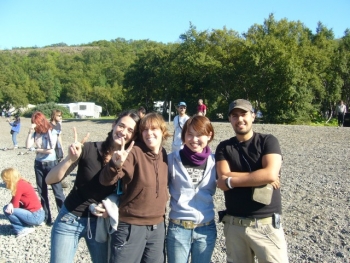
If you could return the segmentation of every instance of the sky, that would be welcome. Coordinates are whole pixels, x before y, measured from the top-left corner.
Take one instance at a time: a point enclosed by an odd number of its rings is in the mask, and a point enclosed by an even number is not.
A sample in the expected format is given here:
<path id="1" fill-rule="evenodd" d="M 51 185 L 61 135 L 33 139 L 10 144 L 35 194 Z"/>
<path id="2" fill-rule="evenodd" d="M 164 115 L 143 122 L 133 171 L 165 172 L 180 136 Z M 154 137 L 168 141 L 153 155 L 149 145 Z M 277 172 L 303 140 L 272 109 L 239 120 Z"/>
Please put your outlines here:
<path id="1" fill-rule="evenodd" d="M 219 0 L 90 0 L 0 0 L 0 50 L 9 49 L 16 47 L 41 47 L 64 42 L 68 45 L 78 45 L 100 40 L 110 40 L 121 38 L 128 40 L 141 40 L 146 39 L 159 42 L 167 43 L 179 41 L 179 36 L 187 31 L 190 27 L 190 22 L 199 31 L 221 29 L 225 27 L 241 33 L 247 32 L 249 28 L 255 24 L 262 24 L 272 12 L 276 20 L 300 21 L 314 33 L 319 21 L 326 27 L 332 29 L 336 38 L 342 37 L 346 28 L 350 28 L 350 0 Z"/>

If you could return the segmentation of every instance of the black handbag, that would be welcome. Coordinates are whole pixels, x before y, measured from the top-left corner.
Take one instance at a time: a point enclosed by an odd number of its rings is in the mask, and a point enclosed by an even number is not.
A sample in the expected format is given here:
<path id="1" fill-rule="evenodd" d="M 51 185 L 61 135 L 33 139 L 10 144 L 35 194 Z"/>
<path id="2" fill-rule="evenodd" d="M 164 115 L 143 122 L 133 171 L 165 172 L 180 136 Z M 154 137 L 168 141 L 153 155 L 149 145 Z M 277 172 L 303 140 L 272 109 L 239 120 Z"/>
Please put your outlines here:
<path id="1" fill-rule="evenodd" d="M 13 134 L 15 132 L 12 130 L 11 129 L 10 134 Z"/>

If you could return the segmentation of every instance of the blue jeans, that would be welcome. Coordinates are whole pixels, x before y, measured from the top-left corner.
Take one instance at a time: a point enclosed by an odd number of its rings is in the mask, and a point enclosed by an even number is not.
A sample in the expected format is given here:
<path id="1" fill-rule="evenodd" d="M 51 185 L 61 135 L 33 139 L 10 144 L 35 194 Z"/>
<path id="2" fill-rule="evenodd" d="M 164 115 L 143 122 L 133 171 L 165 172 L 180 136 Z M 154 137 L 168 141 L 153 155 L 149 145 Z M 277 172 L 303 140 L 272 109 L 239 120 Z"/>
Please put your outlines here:
<path id="1" fill-rule="evenodd" d="M 216 226 L 214 221 L 207 226 L 203 226 L 192 229 L 185 229 L 183 226 L 172 223 L 174 222 L 169 222 L 168 230 L 166 239 L 167 249 L 167 253 L 168 263 L 188 263 L 191 254 L 191 263 L 210 263 L 212 254 L 214 249 L 217 235 L 217 231 Z"/>
<path id="2" fill-rule="evenodd" d="M 87 222 L 89 221 L 87 217 L 78 217 L 68 211 L 65 206 L 63 206 L 53 226 L 51 234 L 51 252 L 50 263 L 70 263 L 74 261 L 74 258 L 80 238 L 84 238 L 90 253 L 92 262 L 97 263 L 108 263 L 108 242 L 100 243 L 95 240 L 97 217 L 90 217 L 90 224 Z"/>
<path id="3" fill-rule="evenodd" d="M 45 212 L 45 219 L 46 223 L 52 223 L 51 211 L 50 210 L 48 194 L 48 187 L 45 181 L 45 179 L 50 170 L 56 165 L 57 165 L 57 161 L 53 161 L 43 162 L 36 160 L 34 167 L 36 178 L 37 189 L 39 194 L 42 206 Z M 54 195 L 58 211 L 60 210 L 63 205 L 65 198 L 62 187 L 61 183 L 57 183 L 51 185 Z"/>
<path id="4" fill-rule="evenodd" d="M 13 144 L 14 146 L 18 146 L 17 142 L 17 138 L 18 132 L 13 132 L 12 137 Z"/>
<path id="5" fill-rule="evenodd" d="M 40 225 L 44 220 L 44 218 L 45 214 L 43 209 L 42 208 L 37 211 L 33 212 L 30 211 L 22 208 L 14 208 L 14 210 L 12 214 L 10 214 L 5 211 L 7 207 L 7 204 L 3 209 L 4 215 L 7 217 L 11 224 L 16 234 L 20 233 L 23 229 L 27 227 Z"/>

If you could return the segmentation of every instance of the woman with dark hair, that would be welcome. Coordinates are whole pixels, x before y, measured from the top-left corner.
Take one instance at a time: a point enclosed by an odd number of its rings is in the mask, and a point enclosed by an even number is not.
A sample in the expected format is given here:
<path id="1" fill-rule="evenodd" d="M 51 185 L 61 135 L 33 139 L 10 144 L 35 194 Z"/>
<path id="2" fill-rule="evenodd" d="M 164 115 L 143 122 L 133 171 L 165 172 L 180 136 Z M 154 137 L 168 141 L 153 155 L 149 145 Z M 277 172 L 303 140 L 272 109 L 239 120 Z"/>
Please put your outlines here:
<path id="1" fill-rule="evenodd" d="M 141 119 L 139 129 L 140 139 L 125 149 L 124 144 L 120 150 L 115 152 L 109 162 L 104 168 L 101 174 L 100 181 L 103 185 L 113 186 L 120 178 L 123 186 L 123 195 L 120 196 L 119 209 L 119 222 L 117 230 L 111 234 L 111 255 L 110 262 L 129 262 L 160 263 L 164 263 L 165 224 L 164 219 L 168 197 L 167 182 L 167 157 L 165 149 L 162 146 L 164 142 L 170 135 L 167 129 L 166 123 L 161 115 L 157 113 L 148 113 Z"/>
<path id="2" fill-rule="evenodd" d="M 59 157 L 58 162 L 60 162 L 63 158 L 64 153 L 63 149 L 62 138 L 62 111 L 58 109 L 53 109 L 51 113 L 50 124 L 51 124 L 53 129 L 57 131 L 57 138 L 58 136 L 57 143 L 57 147 L 61 149 L 62 151 L 62 155 L 63 156 Z M 61 182 L 62 188 L 68 188 L 69 186 L 67 180 L 62 180 Z"/>
<path id="3" fill-rule="evenodd" d="M 32 124 L 27 136 L 26 147 L 31 148 L 34 144 L 36 147 L 36 154 L 34 167 L 36 178 L 37 188 L 45 214 L 45 221 L 48 226 L 52 225 L 52 218 L 49 204 L 48 191 L 48 187 L 45 181 L 45 179 L 50 170 L 58 163 L 56 155 L 55 148 L 57 141 L 57 134 L 56 130 L 53 130 L 51 125 L 48 121 L 43 113 L 39 111 L 35 111 L 30 119 Z M 65 199 L 61 183 L 56 183 L 51 186 L 54 194 L 57 207 L 58 210 L 60 210 Z"/>
<path id="4" fill-rule="evenodd" d="M 210 263 L 217 235 L 216 225 L 214 220 L 215 216 L 213 197 L 216 189 L 216 178 L 215 159 L 208 145 L 214 139 L 214 130 L 212 125 L 207 117 L 197 115 L 188 119 L 185 124 L 182 131 L 181 138 L 184 144 L 184 148 L 168 155 L 169 192 L 171 196 L 170 203 L 169 222 L 167 236 L 167 254 L 169 263 L 187 263 L 190 257 L 192 263 Z"/>
<path id="5" fill-rule="evenodd" d="M 61 126 L 62 120 L 62 114 L 61 110 L 57 109 L 53 109 L 55 110 L 52 110 L 50 120 L 50 124 L 51 124 L 53 129 L 57 131 L 58 140 L 59 144 L 60 147 L 63 148 L 62 139 L 62 130 Z"/>
<path id="6" fill-rule="evenodd" d="M 94 213 L 90 212 L 89 205 L 99 203 L 109 195 L 115 191 L 116 185 L 105 186 L 100 184 L 99 179 L 101 171 L 105 165 L 109 162 L 114 152 L 121 150 L 122 146 L 132 144 L 137 135 L 138 123 L 140 118 L 135 110 L 130 110 L 121 113 L 112 125 L 112 129 L 109 133 L 105 141 L 81 143 L 77 142 L 77 136 L 75 131 L 75 142 L 70 145 L 68 151 L 68 155 L 56 167 L 51 170 L 46 179 L 47 184 L 53 184 L 60 181 L 78 166 L 76 179 L 73 188 L 67 197 L 63 206 L 53 226 L 51 236 L 51 263 L 73 262 L 80 238 L 84 238 L 90 253 L 92 262 L 96 263 L 99 262 L 104 263 L 108 261 L 108 242 L 97 242 L 95 238 L 96 230 L 97 218 L 106 211 L 102 208 L 96 208 Z"/>

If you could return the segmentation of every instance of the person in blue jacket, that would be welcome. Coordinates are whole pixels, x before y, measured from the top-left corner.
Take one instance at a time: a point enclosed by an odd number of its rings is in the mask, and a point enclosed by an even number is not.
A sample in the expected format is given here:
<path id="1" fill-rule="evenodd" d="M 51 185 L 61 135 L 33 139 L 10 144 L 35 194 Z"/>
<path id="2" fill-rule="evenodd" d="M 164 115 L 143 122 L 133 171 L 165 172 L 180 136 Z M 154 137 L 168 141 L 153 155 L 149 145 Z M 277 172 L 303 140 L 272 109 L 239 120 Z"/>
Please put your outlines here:
<path id="1" fill-rule="evenodd" d="M 214 203 L 213 197 L 216 190 L 216 174 L 214 154 L 211 151 L 208 144 L 214 139 L 214 129 L 208 118 L 204 116 L 196 115 L 187 120 L 183 127 L 181 136 L 184 146 L 181 150 L 175 151 L 168 155 L 168 160 L 169 190 L 171 197 L 170 203 L 169 224 L 166 239 L 168 263 L 187 263 L 191 257 L 191 263 L 210 263 L 217 236 L 217 232 L 216 225 L 214 220 L 215 216 Z"/>
<path id="2" fill-rule="evenodd" d="M 20 124 L 20 119 L 19 115 L 15 115 L 15 118 L 13 122 L 10 121 L 10 119 L 7 119 L 7 123 L 8 121 L 11 126 L 12 126 L 11 129 L 10 133 L 12 134 L 12 139 L 14 147 L 14 149 L 18 149 L 17 136 L 20 131 L 21 123 Z"/>

